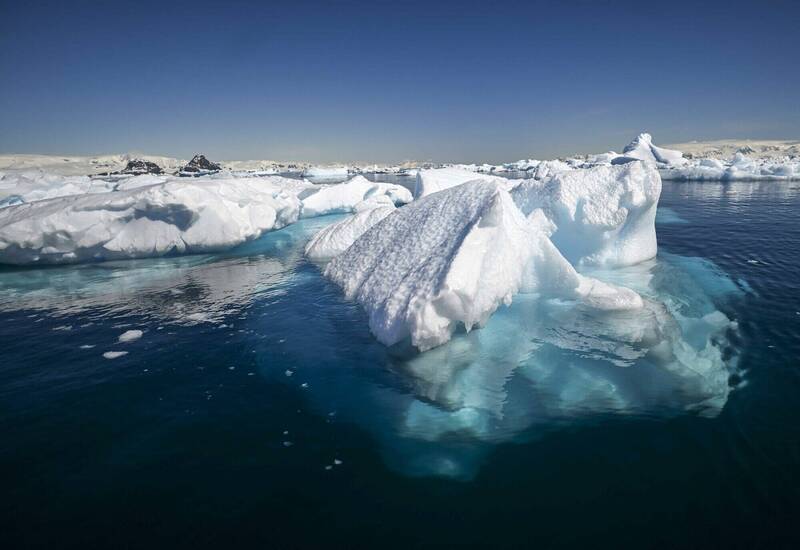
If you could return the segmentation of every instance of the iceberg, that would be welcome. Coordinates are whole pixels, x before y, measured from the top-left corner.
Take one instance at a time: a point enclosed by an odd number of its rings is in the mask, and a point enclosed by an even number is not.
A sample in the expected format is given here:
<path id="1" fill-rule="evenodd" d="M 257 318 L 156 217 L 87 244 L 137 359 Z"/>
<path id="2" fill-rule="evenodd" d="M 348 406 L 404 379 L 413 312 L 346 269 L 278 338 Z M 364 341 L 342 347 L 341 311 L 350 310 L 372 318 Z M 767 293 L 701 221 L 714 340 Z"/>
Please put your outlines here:
<path id="1" fill-rule="evenodd" d="M 385 194 L 394 203 L 398 205 L 410 202 L 414 199 L 409 190 L 399 185 L 373 182 L 360 175 L 354 177 L 346 182 L 338 184 L 320 185 L 313 186 L 307 190 L 302 198 L 302 217 L 311 217 L 334 213 L 351 213 L 359 203 Z"/>
<path id="2" fill-rule="evenodd" d="M 669 167 L 676 167 L 684 165 L 687 161 L 683 157 L 683 153 L 679 151 L 658 147 L 653 144 L 651 135 L 647 133 L 642 133 L 624 148 L 622 155 L 611 160 L 611 164 L 620 164 L 628 162 L 632 160 L 639 160 L 649 164 L 661 165 Z"/>
<path id="3" fill-rule="evenodd" d="M 268 231 L 279 229 L 303 217 L 355 212 L 361 203 L 402 204 L 412 200 L 411 193 L 402 186 L 371 182 L 359 176 L 343 184 L 323 185 L 277 176 L 250 178 L 238 178 L 227 176 L 207 176 L 190 179 L 169 176 L 139 175 L 113 183 L 79 178 L 77 183 L 95 192 L 77 192 L 44 200 L 26 201 L 0 208 L 0 264 L 47 264 L 148 257 L 224 250 L 256 238 Z M 70 192 L 71 178 L 47 176 L 46 181 L 53 182 L 51 193 Z M 36 197 L 27 192 L 27 199 Z"/>
<path id="4" fill-rule="evenodd" d="M 514 201 L 525 216 L 532 217 L 541 216 L 553 226 L 552 241 L 569 262 L 575 265 L 627 266 L 652 258 L 657 252 L 655 217 L 661 190 L 661 179 L 655 167 L 641 162 L 632 162 L 621 166 L 601 166 L 585 169 L 560 172 L 545 181 L 524 180 L 510 192 Z"/>
<path id="5" fill-rule="evenodd" d="M 300 201 L 293 193 L 284 191 L 281 184 L 296 185 L 294 181 L 277 178 L 268 179 L 199 179 L 191 181 L 175 181 L 111 193 L 77 195 L 23 204 L 0 210 L 0 263 L 17 264 L 73 263 L 82 261 L 159 256 L 175 253 L 203 252 L 228 248 L 260 236 L 263 232 L 282 227 L 298 220 L 301 207 Z"/>
<path id="6" fill-rule="evenodd" d="M 540 226 L 525 217 L 506 190 L 495 181 L 479 179 L 431 194 L 387 215 L 353 242 L 325 268 L 325 274 L 343 288 L 346 298 L 357 300 L 368 313 L 370 330 L 384 345 L 392 345 L 409 338 L 412 345 L 423 351 L 445 343 L 460 326 L 468 330 L 483 325 L 500 305 L 509 305 L 517 292 L 539 292 L 551 297 L 582 300 L 593 307 L 613 309 L 641 308 L 641 299 L 635 292 L 580 275 L 561 255 Z"/>
<path id="7" fill-rule="evenodd" d="M 513 187 L 520 180 L 512 180 L 498 176 L 491 176 L 478 174 L 474 171 L 467 170 L 462 168 L 442 168 L 434 169 L 420 170 L 416 176 L 416 183 L 413 197 L 416 199 L 475 180 L 480 179 L 486 181 L 492 181 L 504 187 L 509 188 Z"/>
<path id="8" fill-rule="evenodd" d="M 787 157 L 783 158 L 755 158 L 749 157 L 738 151 L 730 160 L 723 160 L 712 158 L 705 158 L 695 159 L 683 167 L 661 170 L 662 178 L 670 180 L 691 181 L 725 181 L 748 180 L 800 180 L 800 159 Z"/>

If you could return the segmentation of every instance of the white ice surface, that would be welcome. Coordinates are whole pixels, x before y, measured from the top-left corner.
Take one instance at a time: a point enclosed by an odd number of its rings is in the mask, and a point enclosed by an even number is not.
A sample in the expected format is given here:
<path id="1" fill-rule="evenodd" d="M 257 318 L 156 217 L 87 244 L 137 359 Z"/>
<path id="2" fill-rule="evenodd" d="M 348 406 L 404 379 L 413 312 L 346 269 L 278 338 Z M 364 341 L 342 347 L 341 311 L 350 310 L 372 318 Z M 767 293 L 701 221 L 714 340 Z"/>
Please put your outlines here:
<path id="1" fill-rule="evenodd" d="M 342 184 L 317 185 L 304 181 L 277 176 L 259 177 L 233 177 L 224 174 L 197 178 L 146 175 L 124 178 L 112 183 L 80 178 L 80 183 L 90 189 L 102 185 L 101 192 L 90 193 L 83 189 L 71 194 L 71 177 L 51 176 L 63 185 L 53 185 L 67 195 L 47 200 L 35 200 L 0 208 L 0 263 L 22 264 L 61 263 L 145 257 L 224 250 L 258 237 L 266 231 L 279 229 L 304 217 L 353 212 L 363 203 L 386 201 L 400 205 L 413 199 L 405 187 L 392 184 L 370 182 L 359 175 Z M 38 178 L 50 181 L 51 175 Z"/>
<path id="2" fill-rule="evenodd" d="M 128 330 L 123 333 L 118 337 L 118 341 L 121 343 L 131 342 L 137 340 L 141 338 L 143 334 L 143 330 L 133 329 L 132 330 Z"/>
<path id="3" fill-rule="evenodd" d="M 348 173 L 348 167 L 337 167 L 315 166 L 306 168 L 303 172 L 303 176 L 311 178 L 340 178 L 347 177 Z"/>
<path id="4" fill-rule="evenodd" d="M 479 179 L 487 181 L 493 181 L 504 187 L 509 188 L 516 184 L 517 180 L 510 180 L 497 176 L 490 176 L 479 174 L 473 171 L 462 168 L 452 167 L 454 168 L 448 168 L 421 170 L 417 173 L 415 189 L 413 194 L 415 199 L 421 198 L 430 194 L 463 184 L 467 182 Z"/>
<path id="5" fill-rule="evenodd" d="M 657 248 L 654 220 L 661 189 L 661 181 L 656 167 L 640 162 L 632 162 L 619 166 L 604 166 L 561 172 L 543 181 L 525 180 L 510 193 L 525 216 L 546 218 L 553 226 L 552 241 L 569 261 L 575 266 L 590 265 L 621 266 L 634 264 L 656 256 Z"/>
<path id="6" fill-rule="evenodd" d="M 517 291 L 538 292 L 551 297 L 578 299 L 589 305 L 605 309 L 641 308 L 641 298 L 634 292 L 582 276 L 564 259 L 538 224 L 526 219 L 503 187 L 492 180 L 476 180 L 431 194 L 389 214 L 367 231 L 326 267 L 325 274 L 343 288 L 346 296 L 359 302 L 369 315 L 370 328 L 378 340 L 389 346 L 407 338 L 422 351 L 446 342 L 461 325 L 467 330 L 485 324 L 491 314 L 502 304 L 509 305 Z"/>
<path id="7" fill-rule="evenodd" d="M 315 186 L 308 191 L 313 193 L 302 197 L 302 217 L 312 217 L 334 213 L 350 213 L 355 211 L 356 205 L 371 199 L 376 199 L 382 195 L 389 197 L 393 203 L 398 205 L 407 203 L 413 200 L 410 192 L 404 187 L 394 184 L 372 182 L 360 175 L 354 177 L 346 182 L 338 184 Z"/>
<path id="8" fill-rule="evenodd" d="M 389 198 L 383 194 L 380 200 L 365 201 L 356 206 L 357 212 L 341 221 L 332 224 L 319 231 L 307 244 L 305 248 L 305 255 L 313 260 L 329 260 L 345 251 L 357 239 L 365 232 L 393 212 L 396 208 Z"/>
<path id="9" fill-rule="evenodd" d="M 652 142 L 652 138 L 650 134 L 646 133 L 642 133 L 624 148 L 621 157 L 617 157 L 616 161 L 623 161 L 628 159 L 639 160 L 649 164 L 653 164 L 668 167 L 678 167 L 684 165 L 686 161 L 680 151 L 667 149 L 655 146 Z"/>

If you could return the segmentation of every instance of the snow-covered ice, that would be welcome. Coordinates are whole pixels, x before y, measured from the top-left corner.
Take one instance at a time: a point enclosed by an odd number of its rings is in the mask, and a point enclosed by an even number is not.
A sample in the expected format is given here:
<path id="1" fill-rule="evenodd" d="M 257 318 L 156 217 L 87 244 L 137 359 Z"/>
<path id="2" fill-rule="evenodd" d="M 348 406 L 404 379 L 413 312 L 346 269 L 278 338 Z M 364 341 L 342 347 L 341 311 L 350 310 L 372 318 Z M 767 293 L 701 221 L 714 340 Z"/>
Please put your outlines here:
<path id="1" fill-rule="evenodd" d="M 657 250 L 654 221 L 661 188 L 659 173 L 654 167 L 641 162 L 634 162 L 619 166 L 605 166 L 560 172 L 545 181 L 525 180 L 510 193 L 525 216 L 542 216 L 551 222 L 554 228 L 552 241 L 573 265 L 630 265 L 653 257 Z"/>
<path id="2" fill-rule="evenodd" d="M 639 160 L 646 163 L 668 167 L 678 167 L 683 165 L 687 162 L 680 151 L 663 148 L 655 146 L 652 142 L 652 136 L 647 133 L 642 133 L 624 148 L 622 155 L 611 160 L 611 164 L 619 164 L 633 160 Z"/>
<path id="3" fill-rule="evenodd" d="M 385 195 L 392 203 L 401 204 L 412 200 L 410 191 L 398 185 L 370 182 L 360 175 L 343 184 L 321 185 L 277 176 L 241 178 L 209 176 L 191 179 L 145 175 L 129 178 L 117 183 L 117 191 L 75 194 L 0 208 L 0 263 L 21 264 L 70 263 L 86 261 L 147 257 L 223 250 L 253 239 L 268 231 L 281 228 L 303 218 L 333 213 L 353 212 L 360 203 L 379 200 Z"/>
<path id="4" fill-rule="evenodd" d="M 487 181 L 493 181 L 505 187 L 511 187 L 515 184 L 515 180 L 510 180 L 497 176 L 487 176 L 468 170 L 461 168 L 452 167 L 448 168 L 421 170 L 417 173 L 414 194 L 414 198 L 418 199 L 427 195 L 479 179 Z"/>
<path id="5" fill-rule="evenodd" d="M 330 225 L 317 233 L 307 244 L 305 250 L 306 256 L 314 260 L 323 260 L 330 259 L 342 253 L 358 238 L 370 228 L 382 220 L 396 209 L 395 205 L 386 195 L 379 197 L 386 200 L 371 200 L 365 201 L 356 206 L 357 212 L 353 215 Z"/>
<path id="6" fill-rule="evenodd" d="M 348 298 L 357 300 L 368 313 L 371 330 L 378 340 L 389 346 L 407 338 L 422 351 L 446 342 L 460 325 L 468 329 L 485 324 L 491 314 L 502 304 L 508 305 L 518 291 L 541 292 L 553 297 L 579 299 L 592 306 L 612 309 L 641 307 L 641 298 L 634 292 L 582 276 L 566 261 L 539 226 L 526 218 L 503 187 L 492 180 L 476 180 L 431 194 L 389 214 L 367 231 L 326 267 L 325 274 L 342 287 Z"/>
<path id="7" fill-rule="evenodd" d="M 354 211 L 356 206 L 364 201 L 377 198 L 382 195 L 389 197 L 393 203 L 398 205 L 407 203 L 413 200 L 410 192 L 404 187 L 394 184 L 372 182 L 364 177 L 359 175 L 343 183 L 326 185 L 318 185 L 314 186 L 301 196 L 302 200 L 302 217 L 311 217 L 334 213 L 349 213 Z"/>
<path id="8" fill-rule="evenodd" d="M 308 178 L 325 179 L 344 178 L 348 176 L 348 168 L 346 167 L 312 166 L 307 168 L 303 172 L 303 176 Z"/>
<path id="9" fill-rule="evenodd" d="M 198 179 L 187 182 L 175 181 L 111 193 L 77 195 L 28 203 L 0 209 L 0 263 L 22 264 L 37 263 L 67 263 L 83 261 L 158 256 L 170 253 L 189 253 L 224 249 L 257 237 L 266 231 L 282 227 L 297 220 L 301 209 L 300 199 L 284 189 L 297 184 L 294 180 L 239 179 Z"/>

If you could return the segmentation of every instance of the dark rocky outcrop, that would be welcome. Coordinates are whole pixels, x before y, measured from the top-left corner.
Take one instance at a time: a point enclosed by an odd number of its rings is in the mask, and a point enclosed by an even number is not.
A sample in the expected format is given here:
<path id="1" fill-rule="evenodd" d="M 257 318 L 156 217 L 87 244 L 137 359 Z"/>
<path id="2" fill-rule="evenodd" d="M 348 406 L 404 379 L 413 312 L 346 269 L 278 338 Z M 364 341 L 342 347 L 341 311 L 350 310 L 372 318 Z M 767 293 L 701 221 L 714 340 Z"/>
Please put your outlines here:
<path id="1" fill-rule="evenodd" d="M 208 160 L 204 155 L 195 155 L 189 163 L 187 164 L 180 170 L 179 175 L 192 176 L 221 171 L 221 166 Z"/>
<path id="2" fill-rule="evenodd" d="M 97 174 L 100 176 L 129 175 L 158 174 L 162 174 L 163 172 L 160 166 L 152 162 L 140 159 L 134 159 L 129 161 L 124 169 L 117 171 Z"/>

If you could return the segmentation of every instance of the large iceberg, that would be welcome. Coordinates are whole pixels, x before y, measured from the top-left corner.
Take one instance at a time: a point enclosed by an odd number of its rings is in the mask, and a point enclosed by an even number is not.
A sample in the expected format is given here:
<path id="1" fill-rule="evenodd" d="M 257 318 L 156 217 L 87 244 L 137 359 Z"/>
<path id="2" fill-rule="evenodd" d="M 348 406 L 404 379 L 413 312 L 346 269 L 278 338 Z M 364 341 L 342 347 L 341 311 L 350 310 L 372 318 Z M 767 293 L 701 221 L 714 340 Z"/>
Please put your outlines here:
<path id="1" fill-rule="evenodd" d="M 158 256 L 227 249 L 294 222 L 301 216 L 315 216 L 335 212 L 351 212 L 364 200 L 387 200 L 399 204 L 412 199 L 409 191 L 397 185 L 373 183 L 358 177 L 345 184 L 321 186 L 304 181 L 275 176 L 259 178 L 203 177 L 190 180 L 171 177 L 144 175 L 129 178 L 116 183 L 115 190 L 94 194 L 76 194 L 0 208 L 0 263 L 19 264 L 71 263 L 75 262 Z"/>
<path id="2" fill-rule="evenodd" d="M 412 345 L 423 351 L 446 342 L 459 327 L 470 328 L 484 325 L 492 313 L 502 304 L 509 305 L 517 292 L 539 292 L 551 297 L 579 299 L 595 307 L 617 309 L 642 307 L 642 300 L 635 292 L 580 275 L 563 257 L 540 225 L 526 218 L 503 187 L 493 180 L 475 180 L 427 196 L 389 214 L 358 238 L 325 268 L 326 275 L 341 286 L 348 298 L 357 300 L 368 313 L 370 328 L 379 341 L 389 346 L 409 338 Z"/>

